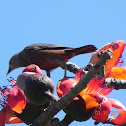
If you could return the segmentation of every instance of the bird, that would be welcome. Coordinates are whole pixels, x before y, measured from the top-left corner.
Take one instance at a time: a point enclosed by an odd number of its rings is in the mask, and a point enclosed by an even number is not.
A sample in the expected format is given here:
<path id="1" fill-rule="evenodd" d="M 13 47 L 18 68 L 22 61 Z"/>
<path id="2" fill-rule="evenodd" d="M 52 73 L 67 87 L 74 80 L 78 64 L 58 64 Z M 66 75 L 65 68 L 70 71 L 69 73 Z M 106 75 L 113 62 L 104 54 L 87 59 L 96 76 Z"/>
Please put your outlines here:
<path id="1" fill-rule="evenodd" d="M 38 105 L 43 105 L 47 104 L 51 101 L 56 101 L 57 99 L 57 97 L 53 94 L 54 90 L 54 84 L 53 82 L 48 76 L 40 74 L 41 73 L 41 69 L 37 66 L 34 64 L 31 65 L 26 67 L 23 71 L 17 78 L 16 85 L 22 90 L 23 90 L 25 95 L 27 99 L 29 99 L 31 103 Z M 37 68 L 36 70 L 33 68 Z M 29 71 L 30 69 L 30 73 Z"/>
<path id="2" fill-rule="evenodd" d="M 9 61 L 9 68 L 7 74 L 7 75 L 13 70 L 20 67 L 25 67 L 31 64 L 35 64 L 39 66 L 42 69 L 46 71 L 48 76 L 50 76 L 50 71 L 62 65 L 59 65 L 64 63 L 62 62 L 66 62 L 71 58 L 77 55 L 82 54 L 94 52 L 97 48 L 93 45 L 87 45 L 77 48 L 73 48 L 59 45 L 44 43 L 37 43 L 39 44 L 34 44 L 27 46 L 20 52 L 12 56 Z"/>

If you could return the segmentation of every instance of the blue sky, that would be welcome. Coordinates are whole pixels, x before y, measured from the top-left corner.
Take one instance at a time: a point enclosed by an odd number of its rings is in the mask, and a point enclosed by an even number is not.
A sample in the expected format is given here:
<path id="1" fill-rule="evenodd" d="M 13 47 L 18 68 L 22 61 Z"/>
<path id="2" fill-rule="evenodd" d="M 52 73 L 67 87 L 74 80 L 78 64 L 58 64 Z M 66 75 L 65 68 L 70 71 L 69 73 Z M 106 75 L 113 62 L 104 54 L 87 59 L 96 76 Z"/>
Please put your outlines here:
<path id="1" fill-rule="evenodd" d="M 0 0 L 0 41 L 1 45 L 0 54 L 1 59 L 0 64 L 0 85 L 4 85 L 8 84 L 7 79 L 12 76 L 16 79 L 23 69 L 22 67 L 11 72 L 6 78 L 6 74 L 8 69 L 8 63 L 11 56 L 20 51 L 26 46 L 35 43 L 50 43 L 63 45 L 73 47 L 78 47 L 89 44 L 94 44 L 98 48 L 99 48 L 107 43 L 117 40 L 126 40 L 126 1 L 124 0 L 92 0 L 44 0 L 35 0 L 37 1 L 29 0 L 8 0 L 4 1 Z M 70 61 L 75 63 L 81 67 L 83 67 L 88 64 L 89 60 L 90 60 L 91 54 L 85 54 L 87 55 L 82 55 L 74 57 Z M 123 89 L 118 91 L 114 91 L 108 96 L 110 97 L 118 99 L 124 104 L 126 105 L 125 97 L 126 93 Z M 60 68 L 55 69 L 57 70 L 52 71 L 51 75 L 55 85 L 57 84 L 59 79 L 63 78 L 63 70 Z M 79 123 L 74 121 L 70 126 L 80 126 L 84 125 L 86 126 L 93 125 L 93 120 L 88 121 Z M 61 111 L 58 115 L 61 120 L 64 115 Z M 24 124 L 13 125 L 11 125 L 12 126 L 27 126 Z M 126 50 L 123 57 L 125 63 L 125 56 Z M 99 124 L 101 126 L 104 124 Z"/>

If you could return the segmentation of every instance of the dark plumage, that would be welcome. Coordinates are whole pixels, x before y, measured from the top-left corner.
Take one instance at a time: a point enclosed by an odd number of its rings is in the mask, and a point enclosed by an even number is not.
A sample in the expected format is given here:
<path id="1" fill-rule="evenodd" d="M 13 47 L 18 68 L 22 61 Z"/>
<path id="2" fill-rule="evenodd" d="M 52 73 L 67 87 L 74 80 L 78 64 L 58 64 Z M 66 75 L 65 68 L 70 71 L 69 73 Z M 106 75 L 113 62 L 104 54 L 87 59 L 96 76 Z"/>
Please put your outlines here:
<path id="1" fill-rule="evenodd" d="M 87 45 L 82 47 L 76 48 L 72 48 L 58 45 L 50 44 L 34 44 L 26 47 L 20 52 L 11 57 L 10 61 L 9 62 L 9 69 L 7 74 L 11 72 L 13 70 L 20 67 L 25 67 L 31 64 L 35 64 L 39 66 L 42 69 L 49 73 L 52 70 L 60 66 L 60 64 L 55 60 L 58 60 L 66 62 L 71 58 L 77 55 L 87 53 L 94 52 L 96 49 L 96 47 L 92 45 Z"/>

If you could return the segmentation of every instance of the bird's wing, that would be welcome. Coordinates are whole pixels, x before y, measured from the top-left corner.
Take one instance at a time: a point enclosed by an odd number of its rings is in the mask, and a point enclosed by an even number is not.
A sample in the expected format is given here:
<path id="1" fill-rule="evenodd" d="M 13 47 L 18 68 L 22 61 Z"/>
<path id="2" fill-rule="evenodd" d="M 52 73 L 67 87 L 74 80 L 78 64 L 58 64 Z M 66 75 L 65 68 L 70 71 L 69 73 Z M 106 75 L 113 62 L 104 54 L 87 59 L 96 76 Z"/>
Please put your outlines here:
<path id="1" fill-rule="evenodd" d="M 60 50 L 63 49 L 61 50 L 66 49 L 72 49 L 72 48 L 64 46 L 51 44 L 43 43 L 39 43 L 41 44 L 33 44 L 26 47 L 24 48 L 27 50 L 31 50 L 35 51 L 40 50 Z"/>

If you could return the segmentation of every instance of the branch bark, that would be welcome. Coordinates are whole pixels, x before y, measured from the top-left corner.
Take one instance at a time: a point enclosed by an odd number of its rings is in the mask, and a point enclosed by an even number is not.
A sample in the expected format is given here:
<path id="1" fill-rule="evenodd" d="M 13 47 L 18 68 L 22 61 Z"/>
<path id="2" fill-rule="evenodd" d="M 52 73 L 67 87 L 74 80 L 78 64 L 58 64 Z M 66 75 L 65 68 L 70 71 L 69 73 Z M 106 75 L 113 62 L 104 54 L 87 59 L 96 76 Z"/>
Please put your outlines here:
<path id="1" fill-rule="evenodd" d="M 126 80 L 117 79 L 113 78 L 106 78 L 104 83 L 106 83 L 111 84 L 109 85 L 115 87 L 113 88 L 117 90 L 120 89 L 126 89 Z"/>
<path id="2" fill-rule="evenodd" d="M 60 99 L 48 107 L 45 112 L 40 115 L 32 124 L 32 126 L 45 126 L 54 116 L 55 115 L 62 109 L 72 101 L 83 89 L 85 89 L 90 80 L 94 78 L 95 76 L 103 66 L 104 65 L 105 65 L 107 60 L 111 58 L 112 54 L 112 51 L 111 53 L 108 49 L 107 51 L 103 53 L 99 59 L 99 60 L 95 65 L 91 67 L 88 73 L 83 76 L 75 87 L 73 88 L 65 95 Z"/>

